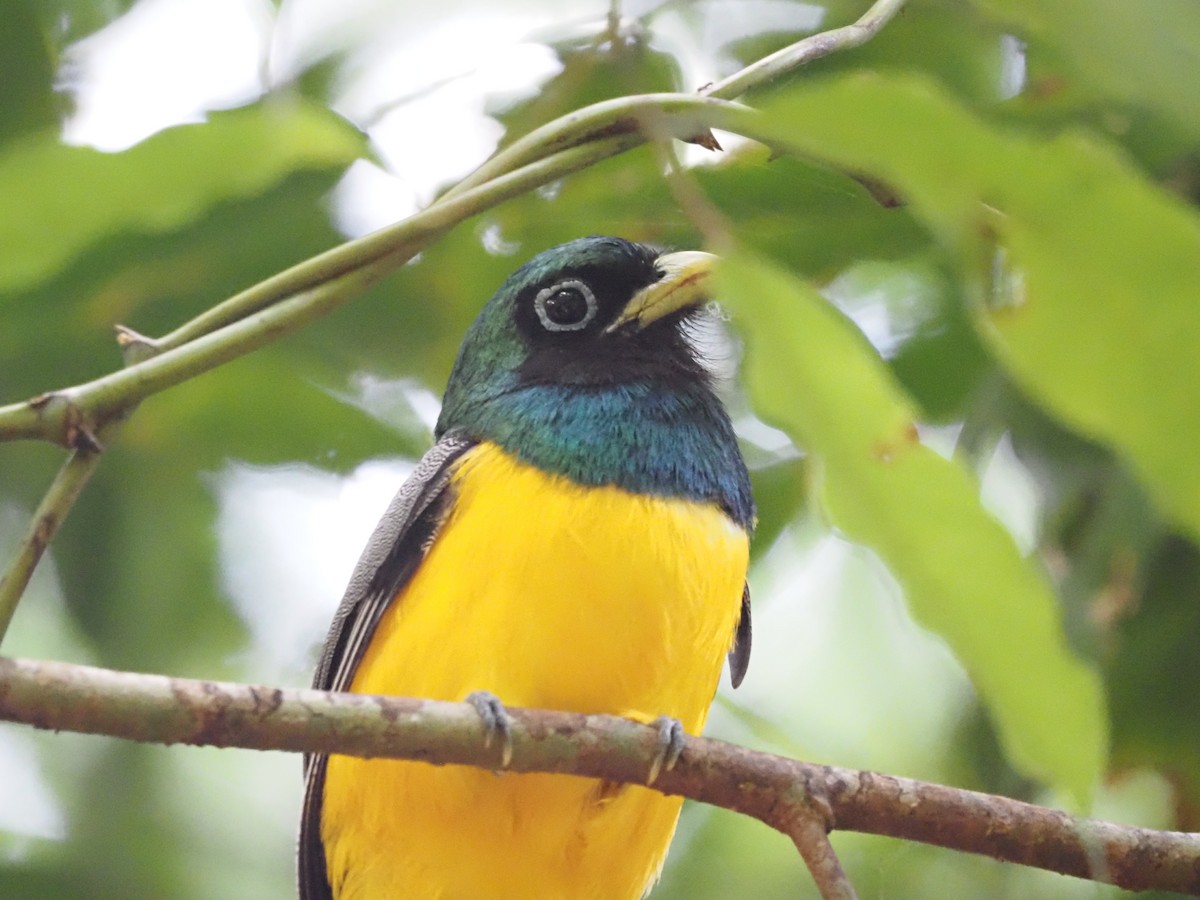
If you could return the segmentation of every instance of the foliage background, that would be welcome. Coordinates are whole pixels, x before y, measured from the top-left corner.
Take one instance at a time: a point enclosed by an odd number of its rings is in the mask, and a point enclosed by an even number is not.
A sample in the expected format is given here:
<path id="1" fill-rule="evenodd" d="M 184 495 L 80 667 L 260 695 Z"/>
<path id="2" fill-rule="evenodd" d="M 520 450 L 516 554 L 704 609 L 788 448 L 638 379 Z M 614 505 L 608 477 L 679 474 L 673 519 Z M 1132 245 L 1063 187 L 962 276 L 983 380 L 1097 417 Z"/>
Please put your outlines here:
<path id="1" fill-rule="evenodd" d="M 744 246 L 796 278 L 734 300 L 757 376 L 730 388 L 762 512 L 753 573 L 757 634 L 752 672 L 741 691 L 721 694 L 708 733 L 778 752 L 1068 805 L 1132 824 L 1200 830 L 1199 487 L 1189 454 L 1196 443 L 1200 162 L 1200 9 L 1186 1 L 916 1 L 870 45 L 820 62 L 759 96 L 780 139 L 815 159 L 778 157 L 724 134 L 722 156 L 686 147 L 694 179 Z M 855 19 L 863 3 L 770 0 L 624 3 L 616 41 L 602 3 L 344 4 L 163 0 L 5 0 L 0 9 L 0 402 L 104 374 L 119 365 L 111 324 L 159 335 L 243 287 L 336 243 L 409 214 L 502 143 L 586 102 L 629 93 L 693 89 L 809 32 Z M 460 226 L 414 263 L 310 329 L 145 403 L 111 449 L 22 604 L 4 652 L 183 675 L 302 685 L 357 548 L 428 438 L 430 418 L 464 327 L 503 277 L 534 251 L 589 232 L 695 247 L 702 240 L 661 177 L 661 159 L 645 147 Z M 142 746 L 0 727 L 0 897 L 287 897 L 300 767 L 292 756 Z M 795 896 L 809 881 L 787 840 L 733 814 L 689 806 L 657 897 Z M 1109 889 L 885 840 L 843 834 L 835 839 L 863 896 L 1097 896 Z M 836 439 L 861 419 L 873 426 L 868 400 L 917 410 L 921 441 L 977 479 L 980 508 L 946 522 L 921 473 L 904 475 L 881 495 L 837 495 Z M 0 444 L 0 547 L 10 549 L 62 457 L 51 447 Z M 1023 554 L 1032 594 L 968 561 L 992 516 Z M 778 297 L 799 303 L 816 285 L 844 316 L 802 325 Z M 868 175 L 908 202 L 884 205 L 845 170 Z M 939 591 L 948 578 L 979 583 L 979 597 Z M 1068 642 L 1039 641 L 1047 609 Z M 962 622 L 994 638 L 977 647 L 955 635 Z M 1032 698 L 1033 714 L 1005 719 L 1016 696 Z M 1089 684 L 1101 687 L 1103 717 L 1089 717 Z M 1015 747 L 1042 747 L 1032 764 Z"/>

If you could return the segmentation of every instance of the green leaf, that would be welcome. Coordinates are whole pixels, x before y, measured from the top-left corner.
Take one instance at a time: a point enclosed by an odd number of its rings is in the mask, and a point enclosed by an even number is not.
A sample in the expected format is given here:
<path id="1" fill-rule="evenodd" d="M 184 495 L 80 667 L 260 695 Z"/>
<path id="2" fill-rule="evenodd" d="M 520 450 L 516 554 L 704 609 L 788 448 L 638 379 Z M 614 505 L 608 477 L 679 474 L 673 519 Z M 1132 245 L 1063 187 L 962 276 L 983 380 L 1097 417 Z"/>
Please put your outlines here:
<path id="1" fill-rule="evenodd" d="M 294 172 L 348 165 L 363 152 L 364 139 L 330 111 L 306 103 L 274 99 L 254 106 L 211 115 L 208 123 L 170 128 L 117 155 L 60 144 L 55 135 L 44 133 L 10 145 L 0 152 L 0 196 L 6 198 L 0 217 L 0 293 L 15 292 L 50 276 L 98 240 L 123 232 L 157 233 L 181 228 L 222 202 L 258 194 Z"/>
<path id="2" fill-rule="evenodd" d="M 1091 136 L 1075 133 L 1040 139 L 980 121 L 927 81 L 859 75 L 796 91 L 770 109 L 763 130 L 785 145 L 892 184 L 950 248 L 961 250 L 967 273 L 978 279 L 991 270 L 990 239 L 998 239 L 1015 274 L 1016 305 L 975 311 L 977 326 L 1021 386 L 1074 428 L 1113 447 L 1130 462 L 1166 514 L 1200 537 L 1200 474 L 1190 442 L 1177 439 L 1180 423 L 1194 421 L 1198 409 L 1200 304 L 1195 303 L 1196 284 L 1200 284 L 1200 215 L 1146 179 L 1115 151 Z"/>
<path id="3" fill-rule="evenodd" d="M 55 61 L 51 44 L 39 21 L 39 4 L 28 0 L 16 0 L 7 4 L 3 11 L 5 26 L 0 31 L 0 83 L 6 86 L 0 93 L 0 145 L 17 135 L 55 126 L 64 100 L 54 92 Z"/>
<path id="4" fill-rule="evenodd" d="M 1200 779 L 1194 774 L 1200 770 L 1200 717 L 1195 716 L 1195 699 L 1200 691 L 1200 656 L 1195 651 L 1195 637 L 1200 631 L 1200 549 L 1178 538 L 1166 541 L 1159 549 L 1157 564 L 1139 597 L 1140 613 L 1122 624 L 1110 675 L 1114 732 L 1114 759 L 1122 768 L 1152 764 L 1169 773 L 1184 803 L 1190 806 L 1200 803 Z M 1180 825 L 1192 829 L 1187 819 Z"/>
<path id="5" fill-rule="evenodd" d="M 976 0 L 974 4 L 1028 41 L 1031 57 L 1045 56 L 1072 81 L 1091 91 L 1100 91 L 1118 103 L 1147 108 L 1196 140 L 1200 137 L 1200 93 L 1195 88 L 1195 74 L 1200 68 L 1200 6 L 1192 0 L 1144 0 L 1135 4 L 1119 0 L 1057 0 L 1051 4 L 1040 0 Z"/>
<path id="6" fill-rule="evenodd" d="M 915 426 L 916 410 L 873 349 L 852 324 L 809 287 L 750 255 L 735 255 L 720 266 L 719 295 L 735 313 L 748 347 L 744 374 L 758 411 L 783 427 L 816 457 L 820 494 L 836 528 L 876 550 L 902 584 L 915 617 L 946 640 L 967 669 L 997 723 L 1009 757 L 1018 768 L 1085 801 L 1104 770 L 1107 748 L 1105 701 L 1098 676 L 1070 652 L 1062 630 L 1055 598 L 1042 573 L 1022 557 L 1009 534 L 981 507 L 978 488 L 965 470 L 920 443 Z"/>

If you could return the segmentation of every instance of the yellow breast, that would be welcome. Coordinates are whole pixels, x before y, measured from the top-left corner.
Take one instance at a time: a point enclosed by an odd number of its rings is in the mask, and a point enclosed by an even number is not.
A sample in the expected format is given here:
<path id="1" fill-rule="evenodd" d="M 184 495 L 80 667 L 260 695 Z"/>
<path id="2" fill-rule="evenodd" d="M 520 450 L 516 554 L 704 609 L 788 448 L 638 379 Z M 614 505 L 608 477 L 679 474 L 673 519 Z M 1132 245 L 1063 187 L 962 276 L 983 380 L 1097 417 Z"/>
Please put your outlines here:
<path id="1" fill-rule="evenodd" d="M 748 535 L 715 506 L 628 493 L 615 487 L 585 488 L 524 465 L 489 443 L 466 454 L 452 475 L 454 505 L 424 562 L 383 618 L 353 682 L 353 691 L 461 700 L 474 690 L 489 690 L 509 705 L 621 714 L 648 721 L 662 714 L 678 718 L 689 733 L 701 730 L 736 626 L 748 557 Z M 468 768 L 332 757 L 328 767 L 322 829 L 331 880 L 339 900 L 412 897 L 469 900 L 480 898 L 638 898 L 657 874 L 677 819 L 680 801 L 637 786 L 614 791 L 592 780 L 550 775 L 497 775 Z"/>

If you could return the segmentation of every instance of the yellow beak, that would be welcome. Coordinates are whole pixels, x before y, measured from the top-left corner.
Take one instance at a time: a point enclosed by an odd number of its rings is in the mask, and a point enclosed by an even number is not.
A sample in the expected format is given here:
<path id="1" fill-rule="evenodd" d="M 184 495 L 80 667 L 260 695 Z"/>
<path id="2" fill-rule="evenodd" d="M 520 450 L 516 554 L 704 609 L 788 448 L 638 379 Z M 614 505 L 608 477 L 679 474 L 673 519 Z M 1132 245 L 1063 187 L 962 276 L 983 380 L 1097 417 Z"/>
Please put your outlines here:
<path id="1" fill-rule="evenodd" d="M 671 313 L 700 303 L 708 299 L 712 272 L 718 256 L 700 251 L 683 251 L 661 255 L 655 262 L 656 268 L 663 273 L 663 277 L 635 294 L 605 331 L 610 332 L 629 322 L 635 322 L 640 329 Z"/>

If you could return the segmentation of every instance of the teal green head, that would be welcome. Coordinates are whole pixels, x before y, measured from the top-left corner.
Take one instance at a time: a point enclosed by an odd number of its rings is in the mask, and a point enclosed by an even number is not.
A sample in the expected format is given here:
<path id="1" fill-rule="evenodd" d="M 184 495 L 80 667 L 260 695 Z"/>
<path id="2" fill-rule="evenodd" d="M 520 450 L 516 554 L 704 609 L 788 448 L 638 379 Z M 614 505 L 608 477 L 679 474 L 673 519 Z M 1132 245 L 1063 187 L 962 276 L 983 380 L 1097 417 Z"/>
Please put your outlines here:
<path id="1" fill-rule="evenodd" d="M 436 432 L 495 442 L 529 464 L 584 485 L 614 485 L 633 492 L 718 503 L 736 521 L 750 529 L 754 515 L 747 472 L 728 416 L 719 400 L 688 330 L 707 298 L 713 256 L 699 252 L 663 253 L 644 245 L 612 237 L 586 237 L 555 247 L 534 257 L 505 281 L 468 330 L 451 375 Z"/>

